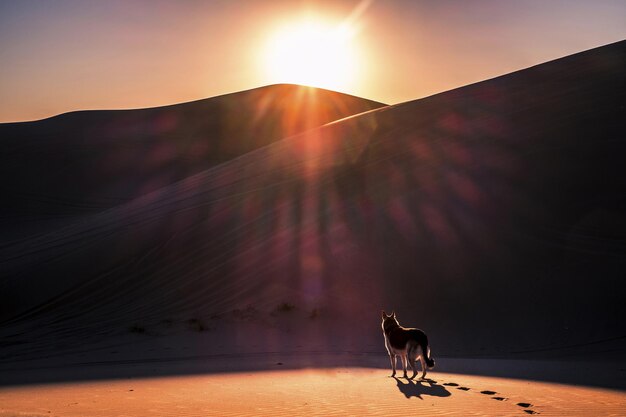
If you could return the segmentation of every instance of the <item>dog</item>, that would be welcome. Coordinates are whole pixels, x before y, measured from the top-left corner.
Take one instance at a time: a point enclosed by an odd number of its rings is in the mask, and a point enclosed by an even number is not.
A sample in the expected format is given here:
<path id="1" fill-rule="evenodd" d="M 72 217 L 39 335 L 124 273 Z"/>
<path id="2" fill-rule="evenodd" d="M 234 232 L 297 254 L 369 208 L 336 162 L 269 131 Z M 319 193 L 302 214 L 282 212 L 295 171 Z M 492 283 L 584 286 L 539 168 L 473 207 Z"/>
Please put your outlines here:
<path id="1" fill-rule="evenodd" d="M 430 349 L 427 336 L 422 330 L 414 328 L 406 328 L 401 326 L 397 320 L 395 312 L 389 315 L 382 311 L 382 328 L 385 341 L 385 345 L 388 352 L 392 368 L 392 373 L 391 377 L 395 377 L 396 371 L 396 358 L 401 357 L 404 374 L 404 378 L 407 378 L 407 361 L 413 370 L 413 374 L 410 379 L 414 379 L 417 373 L 416 362 L 418 358 L 421 364 L 422 372 L 421 380 L 425 378 L 427 373 L 427 369 L 431 369 L 435 366 L 435 362 L 430 353 Z"/>

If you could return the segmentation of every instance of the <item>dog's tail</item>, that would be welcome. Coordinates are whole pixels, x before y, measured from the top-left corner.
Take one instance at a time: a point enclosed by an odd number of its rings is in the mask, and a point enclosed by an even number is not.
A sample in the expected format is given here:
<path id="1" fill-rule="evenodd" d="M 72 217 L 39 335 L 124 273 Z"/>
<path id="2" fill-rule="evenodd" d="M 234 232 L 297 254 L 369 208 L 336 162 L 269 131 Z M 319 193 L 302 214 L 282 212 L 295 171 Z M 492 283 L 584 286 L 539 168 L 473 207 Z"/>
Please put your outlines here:
<path id="1" fill-rule="evenodd" d="M 427 338 L 425 334 L 424 337 L 421 344 L 422 344 L 421 349 L 422 347 L 423 356 L 426 364 L 429 368 L 433 368 L 435 366 L 435 362 L 431 355 L 430 346 L 429 346 Z"/>
<path id="2" fill-rule="evenodd" d="M 427 345 L 426 352 L 424 359 L 426 364 L 429 368 L 433 368 L 435 365 L 435 360 L 432 358 L 429 345 L 428 347 Z"/>

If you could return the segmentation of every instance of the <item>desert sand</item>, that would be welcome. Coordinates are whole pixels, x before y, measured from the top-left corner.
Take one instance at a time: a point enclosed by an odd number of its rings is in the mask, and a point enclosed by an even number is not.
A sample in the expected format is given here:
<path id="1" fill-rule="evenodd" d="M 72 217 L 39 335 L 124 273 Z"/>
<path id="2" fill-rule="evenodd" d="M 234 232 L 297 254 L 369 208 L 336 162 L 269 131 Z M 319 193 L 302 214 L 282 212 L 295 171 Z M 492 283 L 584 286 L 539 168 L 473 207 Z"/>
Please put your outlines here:
<path id="1" fill-rule="evenodd" d="M 317 415 L 322 416 L 408 416 L 519 416 L 533 414 L 544 416 L 623 416 L 626 409 L 626 396 L 624 392 L 543 382 L 432 372 L 432 379 L 425 381 L 409 381 L 402 378 L 392 379 L 386 370 L 371 368 L 329 368 L 197 375 L 79 382 L 9 388 L 0 388 L 0 416 L 172 416 L 242 416 L 246 415 L 273 416 Z"/>
<path id="2" fill-rule="evenodd" d="M 626 41 L 622 41 L 430 97 L 391 106 L 340 94 L 291 86 L 273 86 L 178 106 L 117 112 L 75 112 L 36 122 L 0 125 L 0 192 L 0 408 L 6 415 L 105 415 L 308 414 L 522 415 L 529 411 L 550 415 L 607 415 L 623 412 L 626 362 L 625 305 L 626 174 L 624 130 Z M 396 310 L 401 324 L 426 330 L 436 362 L 435 385 L 407 386 L 388 377 L 380 327 L 381 310 Z"/>

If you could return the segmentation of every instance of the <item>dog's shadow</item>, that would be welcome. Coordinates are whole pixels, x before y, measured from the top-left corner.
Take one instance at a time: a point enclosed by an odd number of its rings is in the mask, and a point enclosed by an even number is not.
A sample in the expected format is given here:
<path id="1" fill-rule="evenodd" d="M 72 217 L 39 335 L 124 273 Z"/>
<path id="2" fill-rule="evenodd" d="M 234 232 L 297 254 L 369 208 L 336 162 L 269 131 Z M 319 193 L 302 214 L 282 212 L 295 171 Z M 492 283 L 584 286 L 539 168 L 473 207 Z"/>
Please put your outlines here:
<path id="1" fill-rule="evenodd" d="M 436 384 L 436 381 L 430 379 L 420 380 L 414 380 L 402 379 L 395 377 L 398 389 L 404 394 L 406 398 L 416 397 L 423 400 L 422 395 L 427 395 L 441 397 L 446 397 L 452 395 L 444 386 Z"/>

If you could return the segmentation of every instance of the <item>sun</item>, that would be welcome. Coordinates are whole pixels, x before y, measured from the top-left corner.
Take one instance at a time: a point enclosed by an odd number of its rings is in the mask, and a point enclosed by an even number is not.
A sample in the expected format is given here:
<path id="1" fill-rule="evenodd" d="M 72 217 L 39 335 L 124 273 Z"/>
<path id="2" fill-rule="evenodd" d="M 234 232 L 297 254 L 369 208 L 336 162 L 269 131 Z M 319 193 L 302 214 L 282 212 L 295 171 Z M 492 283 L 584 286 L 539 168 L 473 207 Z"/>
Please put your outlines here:
<path id="1" fill-rule="evenodd" d="M 356 48 L 354 41 L 354 32 L 346 23 L 334 26 L 317 20 L 305 20 L 280 28 L 269 39 L 263 58 L 266 76 L 270 83 L 291 83 L 342 91 L 351 89 L 357 81 L 358 76 L 357 72 L 358 66 Z"/>

